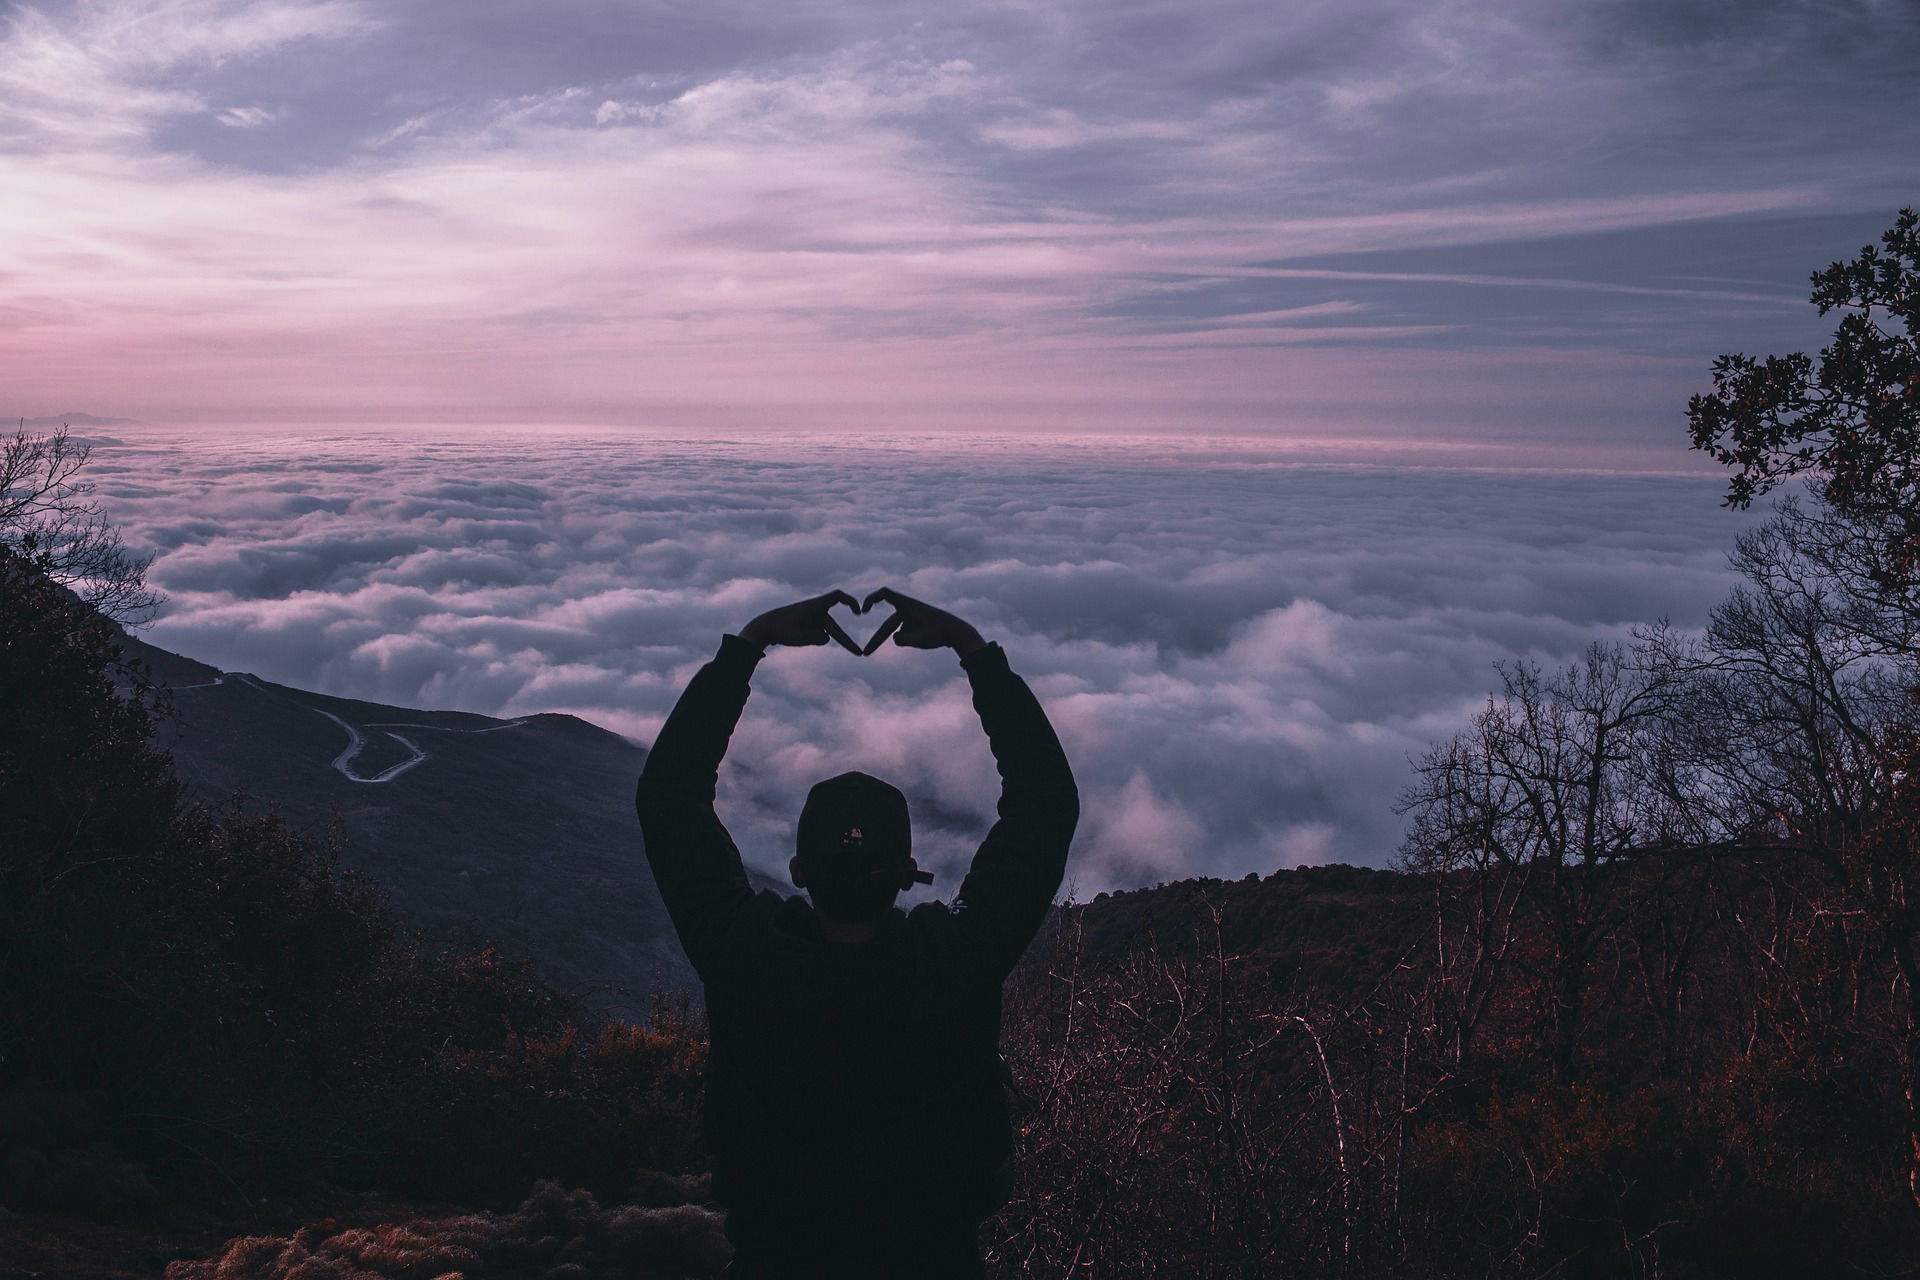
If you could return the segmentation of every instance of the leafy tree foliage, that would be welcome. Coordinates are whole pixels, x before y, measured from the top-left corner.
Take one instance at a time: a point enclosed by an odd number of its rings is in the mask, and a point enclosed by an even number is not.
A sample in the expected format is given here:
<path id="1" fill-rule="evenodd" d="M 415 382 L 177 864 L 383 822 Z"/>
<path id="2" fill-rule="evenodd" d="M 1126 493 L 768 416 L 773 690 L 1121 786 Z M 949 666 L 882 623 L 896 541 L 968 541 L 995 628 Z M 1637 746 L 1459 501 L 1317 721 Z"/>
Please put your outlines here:
<path id="1" fill-rule="evenodd" d="M 1817 474 L 1819 494 L 1838 512 L 1881 530 L 1886 554 L 1877 571 L 1886 578 L 1911 584 L 1920 568 L 1920 332 L 1920 216 L 1912 207 L 1902 210 L 1878 247 L 1867 245 L 1852 262 L 1836 262 L 1814 275 L 1811 299 L 1821 314 L 1844 311 L 1833 340 L 1815 359 L 1803 353 L 1757 359 L 1741 354 L 1722 355 L 1713 364 L 1714 391 L 1692 397 L 1687 409 L 1693 445 L 1734 469 L 1727 501 L 1742 508 L 1790 476 Z"/>

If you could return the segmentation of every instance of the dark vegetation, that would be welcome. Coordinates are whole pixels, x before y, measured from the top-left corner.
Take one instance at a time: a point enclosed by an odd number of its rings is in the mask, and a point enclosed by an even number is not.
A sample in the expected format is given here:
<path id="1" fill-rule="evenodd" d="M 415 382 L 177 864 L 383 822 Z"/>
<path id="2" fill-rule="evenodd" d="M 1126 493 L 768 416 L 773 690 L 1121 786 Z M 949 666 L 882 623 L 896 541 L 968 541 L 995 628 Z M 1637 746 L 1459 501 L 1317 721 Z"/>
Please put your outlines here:
<path id="1" fill-rule="evenodd" d="M 685 1003 L 664 999 L 648 1026 L 600 1022 L 496 954 L 438 951 L 410 935 L 390 917 L 376 888 L 336 866 L 324 841 L 268 817 L 181 807 L 170 761 L 151 742 L 164 707 L 140 669 L 119 660 L 118 628 L 23 557 L 0 548 L 0 1011 L 0 1203 L 15 1209 L 141 1210 L 164 1195 L 244 1207 L 253 1196 L 326 1182 L 488 1202 L 523 1196 L 538 1175 L 552 1175 L 612 1199 L 629 1195 L 640 1171 L 691 1172 L 699 1157 L 691 1111 L 703 1059 L 697 1019 Z"/>
<path id="2" fill-rule="evenodd" d="M 1739 1277 L 1920 1274 L 1920 493 L 1919 221 L 1907 210 L 1877 248 L 1814 276 L 1814 302 L 1847 313 L 1821 359 L 1725 357 L 1688 411 L 1696 443 L 1736 469 L 1727 500 L 1741 506 L 1781 481 L 1804 476 L 1809 490 L 1736 546 L 1739 586 L 1697 637 L 1650 625 L 1631 644 L 1597 645 L 1564 670 L 1505 665 L 1499 691 L 1463 732 L 1416 761 L 1399 876 L 1332 868 L 1234 884 L 1183 883 L 1067 911 L 1009 992 L 1009 1044 L 1025 1087 L 1020 1197 L 994 1225 L 1004 1275 Z"/>
<path id="3" fill-rule="evenodd" d="M 1741 584 L 1698 637 L 1654 627 L 1555 672 L 1515 664 L 1470 726 L 1417 761 L 1399 869 L 1318 868 L 1118 894 L 1059 911 L 1007 992 L 1019 1148 L 1015 1199 L 986 1229 L 997 1276 L 1739 1277 L 1920 1274 L 1920 596 L 1913 549 L 1915 219 L 1906 213 L 1877 252 L 1816 276 L 1816 302 L 1850 313 L 1823 364 L 1727 358 L 1690 410 L 1696 441 L 1738 468 L 1730 502 L 1807 471 L 1811 491 L 1737 546 Z M 669 1000 L 644 1027 L 591 1017 L 492 955 L 438 953 L 400 930 L 370 887 L 333 865 L 325 845 L 271 820 L 181 809 L 168 760 L 152 746 L 157 700 L 100 616 L 17 553 L 0 555 L 0 1206 L 150 1214 L 154 1200 L 219 1205 L 275 1188 L 369 1188 L 485 1206 L 251 1234 L 169 1272 L 174 1279 L 710 1275 L 720 1261 L 693 1119 L 703 1035 L 696 1015 Z"/>
<path id="4" fill-rule="evenodd" d="M 567 715 L 545 714 L 503 721 L 461 712 L 427 711 L 337 698 L 209 668 L 127 636 L 124 653 L 150 666 L 155 682 L 175 691 L 173 712 L 157 741 L 171 754 L 187 800 L 229 806 L 241 795 L 252 812 L 273 811 L 296 827 L 325 832 L 340 865 L 375 879 L 395 916 L 443 944 L 528 958 L 536 976 L 598 1008 L 644 1020 L 655 988 L 687 986 L 693 980 L 652 882 L 634 858 L 633 782 L 646 753 L 623 738 Z M 362 734 L 352 768 L 364 778 L 429 751 L 432 761 L 386 786 L 357 784 L 330 765 L 348 740 L 342 721 Z"/>
<path id="5" fill-rule="evenodd" d="M 512 1212 L 471 1212 L 415 1218 L 405 1222 L 356 1227 L 329 1220 L 309 1225 L 287 1237 L 251 1236 L 232 1239 L 211 1259 L 179 1262 L 168 1271 L 169 1280 L 270 1280 L 297 1275 L 302 1280 L 363 1280 L 367 1277 L 437 1278 L 455 1274 L 469 1280 L 512 1280 L 531 1275 L 566 1279 L 613 1274 L 639 1280 L 719 1273 L 730 1253 L 712 1212 L 691 1205 L 602 1207 L 584 1190 L 567 1191 L 550 1181 Z"/>

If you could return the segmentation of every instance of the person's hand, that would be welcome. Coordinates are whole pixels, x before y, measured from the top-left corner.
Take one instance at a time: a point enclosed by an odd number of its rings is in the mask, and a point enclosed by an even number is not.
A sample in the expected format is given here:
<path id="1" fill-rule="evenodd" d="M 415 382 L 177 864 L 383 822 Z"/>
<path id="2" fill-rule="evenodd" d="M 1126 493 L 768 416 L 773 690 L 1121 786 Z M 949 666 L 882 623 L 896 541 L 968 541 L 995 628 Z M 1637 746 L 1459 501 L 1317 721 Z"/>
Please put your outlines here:
<path id="1" fill-rule="evenodd" d="M 741 639 L 764 648 L 770 645 L 803 646 L 825 645 L 830 638 L 855 655 L 864 656 L 863 651 L 830 615 L 829 610 L 836 605 L 845 605 L 856 613 L 865 611 L 846 591 L 836 589 L 825 594 L 768 611 L 754 618 L 738 633 Z"/>
<path id="2" fill-rule="evenodd" d="M 861 607 L 861 612 L 869 610 L 878 602 L 888 603 L 896 610 L 867 643 L 863 653 L 871 655 L 891 636 L 896 645 L 926 649 L 950 647 L 962 658 L 983 647 L 985 642 L 976 629 L 955 615 L 884 587 L 870 594 Z"/>

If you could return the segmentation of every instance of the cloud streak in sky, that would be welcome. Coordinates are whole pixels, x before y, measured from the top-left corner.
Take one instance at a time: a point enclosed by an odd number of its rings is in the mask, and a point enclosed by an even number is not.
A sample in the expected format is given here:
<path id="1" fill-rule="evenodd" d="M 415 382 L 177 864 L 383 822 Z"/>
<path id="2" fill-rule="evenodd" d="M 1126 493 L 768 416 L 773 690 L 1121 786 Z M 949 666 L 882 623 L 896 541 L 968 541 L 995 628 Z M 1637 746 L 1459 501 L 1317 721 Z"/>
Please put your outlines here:
<path id="1" fill-rule="evenodd" d="M 1741 522 L 1717 508 L 1714 484 L 1694 478 L 1302 465 L 1281 451 L 1238 444 L 1078 445 L 1004 438 L 935 449 L 884 440 L 739 439 L 718 444 L 663 436 L 326 434 L 233 440 L 207 434 L 132 438 L 95 456 L 103 496 L 133 537 L 159 550 L 152 577 L 173 599 L 152 640 L 218 666 L 344 696 L 508 715 L 567 710 L 646 742 L 720 635 L 765 608 L 838 585 L 860 593 L 885 583 L 953 608 L 1004 643 L 1057 722 L 1088 798 L 1075 880 L 1083 893 L 1200 873 L 1234 876 L 1307 861 L 1385 862 L 1399 840 L 1392 804 L 1413 753 L 1457 729 L 1484 697 L 1496 658 L 1557 661 L 1660 615 L 1694 626 L 1725 587 L 1723 552 Z M 763 665 L 727 771 L 723 807 L 752 860 L 777 870 L 807 786 L 845 768 L 864 768 L 905 787 L 945 892 L 988 821 L 996 785 L 963 679 L 949 657 L 888 649 L 863 662 L 833 650 L 775 652 Z"/>
<path id="2" fill-rule="evenodd" d="M 28 415 L 91 396 L 144 416 L 489 418 L 706 425 L 772 418 L 777 425 L 1137 426 L 1555 438 L 1537 409 L 1574 366 L 1605 364 L 1610 395 L 1587 408 L 1595 429 L 1634 444 L 1669 438 L 1653 418 L 1685 395 L 1707 355 L 1729 344 L 1804 341 L 1813 324 L 1785 307 L 1809 269 L 1850 251 L 1914 193 L 1896 158 L 1914 150 L 1920 14 L 1904 3 L 1749 6 L 1729 25 L 1708 5 L 1126 3 L 964 6 L 732 3 L 692 8 L 385 0 L 75 0 L 16 8 L 0 28 L 0 267 L 11 287 L 0 373 Z M 1474 245 L 1550 255 L 1536 285 L 1618 299 L 1530 312 L 1483 298 L 1508 271 L 1450 272 L 1419 257 Z M 1717 288 L 1639 265 L 1663 227 L 1717 227 L 1755 289 Z M 1427 421 L 1419 412 L 1436 367 L 1479 397 L 1481 422 Z"/>

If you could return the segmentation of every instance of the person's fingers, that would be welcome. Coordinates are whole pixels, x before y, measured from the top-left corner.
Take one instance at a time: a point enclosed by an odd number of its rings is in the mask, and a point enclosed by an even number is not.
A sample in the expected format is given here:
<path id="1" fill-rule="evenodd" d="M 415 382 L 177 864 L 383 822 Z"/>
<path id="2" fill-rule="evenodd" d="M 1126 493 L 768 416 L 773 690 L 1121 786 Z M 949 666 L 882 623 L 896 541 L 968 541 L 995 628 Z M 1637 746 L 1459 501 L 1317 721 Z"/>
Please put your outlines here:
<path id="1" fill-rule="evenodd" d="M 863 655 L 871 655 L 891 636 L 901 629 L 903 621 L 902 615 L 896 611 L 869 640 L 863 651 Z"/>
<path id="2" fill-rule="evenodd" d="M 822 598 L 826 601 L 829 607 L 836 604 L 843 604 L 857 614 L 864 612 L 864 607 L 850 594 L 842 589 L 835 589 Z"/>
<path id="3" fill-rule="evenodd" d="M 871 609 L 876 602 L 892 602 L 895 593 L 888 587 L 881 587 L 870 593 L 861 606 L 861 611 L 864 612 Z"/>
<path id="4" fill-rule="evenodd" d="M 824 643 L 829 636 L 847 650 L 857 656 L 864 656 L 863 650 L 847 634 L 838 622 L 830 616 L 822 615 L 824 633 L 816 643 Z"/>
<path id="5" fill-rule="evenodd" d="M 909 631 L 925 626 L 941 614 L 941 610 L 891 588 L 885 588 L 887 601 L 906 619 Z M 915 644 L 910 636 L 901 643 Z"/>

